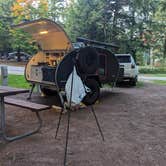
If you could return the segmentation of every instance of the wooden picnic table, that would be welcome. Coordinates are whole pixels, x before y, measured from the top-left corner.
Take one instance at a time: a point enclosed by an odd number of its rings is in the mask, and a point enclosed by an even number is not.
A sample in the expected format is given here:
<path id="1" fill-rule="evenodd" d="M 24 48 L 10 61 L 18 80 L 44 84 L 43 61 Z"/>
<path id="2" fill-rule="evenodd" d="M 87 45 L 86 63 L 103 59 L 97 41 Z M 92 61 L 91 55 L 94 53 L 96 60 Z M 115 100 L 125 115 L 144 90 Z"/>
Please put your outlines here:
<path id="1" fill-rule="evenodd" d="M 1 121 L 0 124 L 1 122 L 0 127 L 0 134 L 4 137 L 2 138 L 6 138 L 5 127 L 6 129 L 5 118 L 5 103 L 4 99 L 6 96 L 17 95 L 15 94 L 26 93 L 30 91 L 26 89 L 21 89 L 5 86 L 0 86 L 0 119 Z"/>

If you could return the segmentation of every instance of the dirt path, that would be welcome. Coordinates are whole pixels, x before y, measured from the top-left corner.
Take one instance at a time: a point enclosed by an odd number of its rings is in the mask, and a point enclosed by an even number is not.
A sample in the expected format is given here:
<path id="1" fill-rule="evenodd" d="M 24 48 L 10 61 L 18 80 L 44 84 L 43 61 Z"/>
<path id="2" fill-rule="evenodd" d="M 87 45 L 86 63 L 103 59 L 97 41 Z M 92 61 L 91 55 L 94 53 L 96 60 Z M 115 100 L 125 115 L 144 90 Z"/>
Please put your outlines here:
<path id="1" fill-rule="evenodd" d="M 71 166 L 166 166 L 166 86 L 160 86 L 149 84 L 145 84 L 145 86 L 141 88 L 116 88 L 113 93 L 108 90 L 104 90 L 102 93 L 100 103 L 95 106 L 95 108 L 105 136 L 105 142 L 102 142 L 92 115 L 88 109 L 80 110 L 72 113 L 71 118 L 70 137 L 68 155 L 68 165 Z M 30 137 L 14 142 L 8 144 L 1 142 L 0 147 L 0 166 L 63 166 L 63 161 L 67 115 L 63 115 L 62 123 L 57 140 L 54 139 L 58 115 L 53 109 L 42 113 L 42 116 L 44 120 L 44 125 L 40 133 Z M 26 127 L 29 129 L 35 125 L 31 123 L 34 118 L 33 114 L 29 111 L 18 111 L 16 107 L 7 106 L 8 132 L 11 134 L 16 134 L 18 130 L 24 131 Z"/>

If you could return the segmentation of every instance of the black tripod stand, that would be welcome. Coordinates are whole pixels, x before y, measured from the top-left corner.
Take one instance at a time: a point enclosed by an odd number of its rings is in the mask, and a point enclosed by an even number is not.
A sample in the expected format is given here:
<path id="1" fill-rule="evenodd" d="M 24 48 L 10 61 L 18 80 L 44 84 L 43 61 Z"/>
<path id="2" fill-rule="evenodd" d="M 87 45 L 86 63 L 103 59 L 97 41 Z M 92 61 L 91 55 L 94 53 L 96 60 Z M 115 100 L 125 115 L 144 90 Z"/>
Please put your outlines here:
<path id="1" fill-rule="evenodd" d="M 71 111 L 71 105 L 72 99 L 73 87 L 74 71 L 72 73 L 71 87 L 70 94 L 69 103 L 69 107 L 67 109 L 67 116 L 68 118 L 67 123 L 66 138 L 65 147 L 64 162 L 64 166 L 66 166 L 67 156 L 67 150 L 68 146 L 69 134 L 70 123 Z M 61 101 L 62 105 L 62 109 L 59 116 L 57 127 L 55 137 L 56 140 L 59 129 L 62 117 L 62 115 L 65 108 L 66 110 L 65 104 L 63 98 L 63 96 L 61 94 L 60 92 L 59 94 Z M 95 119 L 97 126 L 101 135 L 103 142 L 104 140 L 104 136 L 101 128 L 97 117 L 95 111 L 93 107 L 93 105 L 91 105 L 89 106 Z"/>

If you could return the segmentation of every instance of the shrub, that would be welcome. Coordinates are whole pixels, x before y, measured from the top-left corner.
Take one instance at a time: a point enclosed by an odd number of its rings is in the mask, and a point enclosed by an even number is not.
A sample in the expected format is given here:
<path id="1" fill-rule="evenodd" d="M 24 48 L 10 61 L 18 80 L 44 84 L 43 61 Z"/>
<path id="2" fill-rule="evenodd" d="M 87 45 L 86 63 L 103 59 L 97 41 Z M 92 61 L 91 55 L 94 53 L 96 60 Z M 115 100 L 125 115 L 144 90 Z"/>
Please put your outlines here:
<path id="1" fill-rule="evenodd" d="M 144 74 L 166 74 L 166 67 L 139 67 L 139 73 Z"/>

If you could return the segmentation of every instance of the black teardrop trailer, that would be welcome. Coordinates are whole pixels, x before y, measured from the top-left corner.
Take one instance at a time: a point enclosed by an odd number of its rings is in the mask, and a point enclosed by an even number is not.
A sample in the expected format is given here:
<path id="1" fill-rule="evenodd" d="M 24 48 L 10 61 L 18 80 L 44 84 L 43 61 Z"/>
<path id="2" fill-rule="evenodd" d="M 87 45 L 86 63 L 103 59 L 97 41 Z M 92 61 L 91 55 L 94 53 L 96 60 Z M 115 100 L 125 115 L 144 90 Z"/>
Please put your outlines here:
<path id="1" fill-rule="evenodd" d="M 29 61 L 26 66 L 25 73 L 25 79 L 33 85 L 39 84 L 42 92 L 46 95 L 53 95 L 57 92 L 64 91 L 67 80 L 69 76 L 73 69 L 74 64 L 76 66 L 77 72 L 80 77 L 85 85 L 91 89 L 91 92 L 87 94 L 83 100 L 83 104 L 89 105 L 94 104 L 99 97 L 100 91 L 100 87 L 105 83 L 115 83 L 118 78 L 119 74 L 119 64 L 114 54 L 109 51 L 106 47 L 115 47 L 115 46 L 100 42 L 90 40 L 82 38 L 78 38 L 77 41 L 83 43 L 83 47 L 78 48 L 74 48 L 72 43 L 64 30 L 61 26 L 54 22 L 50 20 L 46 19 L 38 19 L 40 20 L 29 21 L 22 23 L 13 27 L 20 28 L 32 35 L 33 39 L 38 43 L 40 49 Z"/>

